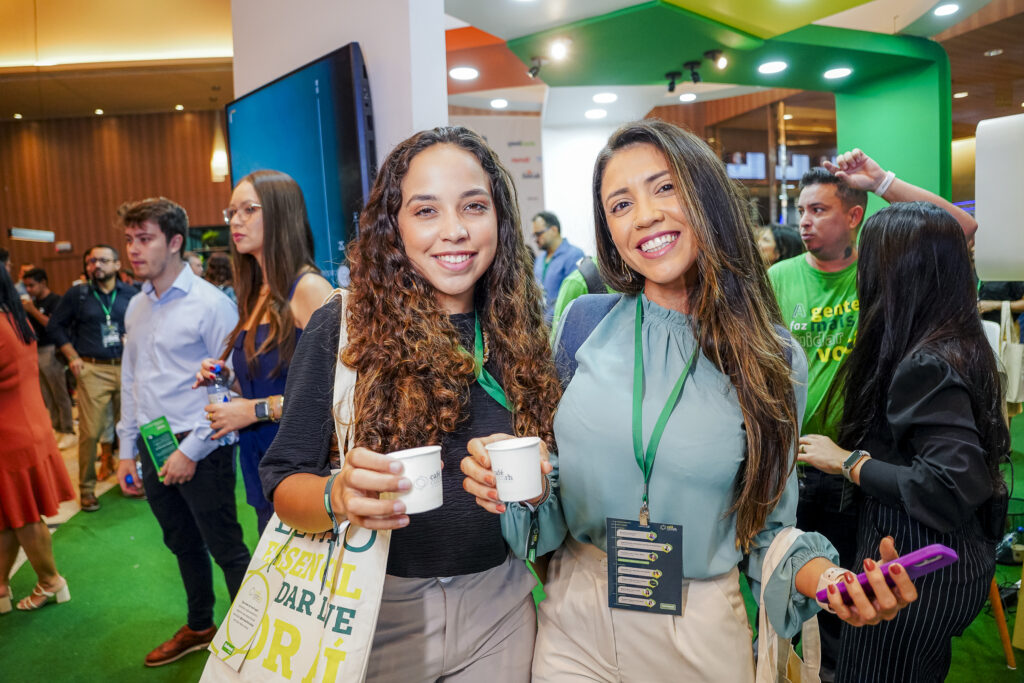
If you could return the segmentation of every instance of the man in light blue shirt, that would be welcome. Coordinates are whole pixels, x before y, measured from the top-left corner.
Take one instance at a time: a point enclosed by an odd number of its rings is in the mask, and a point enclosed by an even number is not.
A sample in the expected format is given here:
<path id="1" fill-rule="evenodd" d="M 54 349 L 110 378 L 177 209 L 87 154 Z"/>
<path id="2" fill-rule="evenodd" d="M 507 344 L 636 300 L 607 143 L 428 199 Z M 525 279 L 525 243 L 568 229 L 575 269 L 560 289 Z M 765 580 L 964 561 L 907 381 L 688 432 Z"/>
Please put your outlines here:
<path id="1" fill-rule="evenodd" d="M 583 251 L 561 236 L 559 220 L 555 214 L 545 211 L 537 214 L 533 219 L 533 235 L 540 252 L 535 260 L 534 271 L 536 280 L 544 292 L 545 314 L 546 322 L 551 323 L 554 316 L 554 309 L 562 281 L 576 269 L 577 262 L 584 257 Z"/>
<path id="2" fill-rule="evenodd" d="M 166 198 L 145 199 L 122 208 L 128 256 L 136 276 L 145 280 L 141 294 L 133 298 L 125 315 L 126 337 L 122 359 L 121 418 L 117 426 L 121 444 L 118 480 L 125 493 L 138 492 L 137 484 L 128 484 L 127 477 L 135 475 L 134 456 L 141 450 L 142 475 L 150 506 L 162 529 L 166 546 L 176 555 L 188 602 L 188 623 L 145 657 L 146 666 L 160 666 L 208 646 L 216 630 L 213 620 L 214 598 L 210 554 L 221 568 L 233 600 L 251 560 L 236 516 L 233 448 L 210 439 L 212 430 L 205 416 L 206 392 L 191 390 L 196 371 L 204 358 L 221 356 L 226 339 L 238 320 L 236 307 L 218 288 L 196 276 L 181 256 L 188 220 L 184 209 Z M 158 470 L 139 434 L 142 426 L 165 417 L 179 444 Z"/>

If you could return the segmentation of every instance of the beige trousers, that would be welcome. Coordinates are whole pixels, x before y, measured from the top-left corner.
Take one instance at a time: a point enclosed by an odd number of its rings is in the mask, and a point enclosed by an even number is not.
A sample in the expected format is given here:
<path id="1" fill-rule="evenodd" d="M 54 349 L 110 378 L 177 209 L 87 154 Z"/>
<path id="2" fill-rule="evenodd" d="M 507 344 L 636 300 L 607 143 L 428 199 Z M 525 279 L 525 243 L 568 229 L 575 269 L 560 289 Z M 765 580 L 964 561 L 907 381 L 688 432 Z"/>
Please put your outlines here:
<path id="1" fill-rule="evenodd" d="M 107 425 L 108 408 L 112 407 L 114 423 L 120 418 L 120 366 L 99 364 L 85 362 L 78 379 L 79 439 L 79 475 L 80 489 L 83 494 L 93 494 L 97 483 L 95 465 L 97 454 L 97 445 Z"/>
<path id="2" fill-rule="evenodd" d="M 738 580 L 738 569 L 710 579 L 689 581 L 683 587 L 683 616 L 660 615 L 608 608 L 607 555 L 593 545 L 576 542 L 571 537 L 552 559 L 545 588 L 548 598 L 540 604 L 532 680 L 536 683 L 575 681 L 594 681 L 652 683 L 664 681 L 707 681 L 737 683 L 754 681 L 754 666 L 750 630 Z"/>

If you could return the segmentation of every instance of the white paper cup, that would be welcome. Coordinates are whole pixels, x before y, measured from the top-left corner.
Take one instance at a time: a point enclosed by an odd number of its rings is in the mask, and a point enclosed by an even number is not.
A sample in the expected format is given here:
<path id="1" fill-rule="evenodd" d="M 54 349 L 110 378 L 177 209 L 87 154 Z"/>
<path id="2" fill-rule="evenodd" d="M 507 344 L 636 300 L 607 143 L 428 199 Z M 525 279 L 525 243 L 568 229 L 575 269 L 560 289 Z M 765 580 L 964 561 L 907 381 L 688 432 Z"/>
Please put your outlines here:
<path id="1" fill-rule="evenodd" d="M 441 446 L 428 446 L 403 450 L 388 454 L 388 456 L 402 462 L 404 470 L 400 476 L 407 478 L 412 482 L 412 488 L 405 492 L 399 492 L 394 496 L 406 503 L 406 514 L 421 513 L 441 507 L 443 500 Z"/>
<path id="2" fill-rule="evenodd" d="M 485 446 L 491 461 L 491 469 L 495 476 L 498 495 L 503 502 L 514 502 L 532 499 L 541 495 L 543 491 L 543 484 L 540 466 L 540 437 L 524 437 L 499 441 Z"/>

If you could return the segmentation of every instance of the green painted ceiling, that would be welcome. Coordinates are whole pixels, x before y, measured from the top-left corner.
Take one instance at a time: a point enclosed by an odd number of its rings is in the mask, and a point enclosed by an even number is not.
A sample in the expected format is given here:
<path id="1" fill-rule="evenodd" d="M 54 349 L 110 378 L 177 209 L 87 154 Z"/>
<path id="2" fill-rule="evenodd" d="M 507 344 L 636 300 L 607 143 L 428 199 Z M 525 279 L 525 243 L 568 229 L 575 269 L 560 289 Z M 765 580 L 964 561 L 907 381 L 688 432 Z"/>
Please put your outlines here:
<path id="1" fill-rule="evenodd" d="M 570 57 L 564 61 L 544 63 L 540 77 L 551 87 L 591 85 L 644 85 L 666 83 L 665 72 L 682 70 L 683 62 L 701 59 L 706 50 L 723 49 L 730 62 L 721 72 L 704 59 L 699 73 L 708 82 L 842 92 L 891 74 L 920 68 L 946 57 L 940 46 L 925 39 L 869 33 L 810 24 L 767 40 L 680 8 L 671 2 L 654 1 L 510 41 L 507 46 L 527 65 L 534 56 L 547 54 L 547 47 L 554 38 L 571 39 Z M 756 71 L 759 64 L 771 60 L 785 60 L 790 66 L 782 73 L 764 76 Z M 852 76 L 832 81 L 823 78 L 823 72 L 836 66 L 854 69 Z"/>
<path id="2" fill-rule="evenodd" d="M 794 2 L 794 0 L 665 0 L 671 4 L 761 38 L 770 38 L 799 28 L 815 21 L 866 3 L 869 0 L 807 0 Z"/>

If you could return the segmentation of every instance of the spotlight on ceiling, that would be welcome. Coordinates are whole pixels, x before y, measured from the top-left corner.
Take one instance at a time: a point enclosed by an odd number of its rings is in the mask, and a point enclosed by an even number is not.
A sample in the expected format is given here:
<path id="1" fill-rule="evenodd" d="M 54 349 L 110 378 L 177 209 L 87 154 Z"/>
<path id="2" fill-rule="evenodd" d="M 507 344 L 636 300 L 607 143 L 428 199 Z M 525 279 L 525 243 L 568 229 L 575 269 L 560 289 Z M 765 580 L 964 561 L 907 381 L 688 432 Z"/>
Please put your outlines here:
<path id="1" fill-rule="evenodd" d="M 943 17 L 951 15 L 959 11 L 959 5 L 954 3 L 947 3 L 937 6 L 933 12 L 935 16 Z"/>
<path id="2" fill-rule="evenodd" d="M 701 82 L 701 78 L 697 69 L 701 66 L 700 61 L 689 61 L 684 64 L 683 69 L 690 71 L 690 78 L 693 83 L 696 84 Z"/>
<path id="3" fill-rule="evenodd" d="M 585 111 L 584 115 L 587 119 L 594 120 L 599 120 L 605 118 L 607 115 L 607 110 L 596 108 Z"/>
<path id="4" fill-rule="evenodd" d="M 728 65 L 728 59 L 726 58 L 721 50 L 711 50 L 704 53 L 704 57 L 714 64 L 717 69 L 722 70 Z"/>
<path id="5" fill-rule="evenodd" d="M 94 114 L 97 115 L 102 115 L 104 114 L 104 110 L 100 108 L 98 108 L 94 110 Z"/>
<path id="6" fill-rule="evenodd" d="M 953 94 L 953 98 L 958 99 L 962 99 L 968 97 L 969 92 L 965 91 L 961 91 Z"/>
<path id="7" fill-rule="evenodd" d="M 592 99 L 595 103 L 602 104 L 608 104 L 613 103 L 617 101 L 618 97 L 615 93 L 607 92 L 595 94 Z"/>
<path id="8" fill-rule="evenodd" d="M 850 75 L 852 73 L 852 69 L 845 67 L 839 67 L 830 69 L 824 72 L 823 77 L 827 79 L 836 79 L 843 78 Z"/>
<path id="9" fill-rule="evenodd" d="M 788 68 L 788 64 L 783 61 L 771 61 L 760 64 L 757 70 L 762 74 L 772 74 L 779 73 Z"/>
<path id="10" fill-rule="evenodd" d="M 784 114 L 783 116 L 783 120 L 791 120 L 795 117 L 791 114 Z"/>
<path id="11" fill-rule="evenodd" d="M 183 111 L 184 109 L 184 105 L 180 104 L 178 104 L 173 108 L 177 111 Z"/>
<path id="12" fill-rule="evenodd" d="M 988 50 L 983 53 L 985 57 L 992 57 L 1001 55 L 1004 52 L 1003 49 L 998 48 L 994 49 Z"/>
<path id="13" fill-rule="evenodd" d="M 508 107 L 508 103 L 507 99 L 501 98 L 495 98 L 490 101 L 490 106 L 495 109 L 504 109 Z"/>
<path id="14" fill-rule="evenodd" d="M 679 102 L 692 102 L 697 99 L 697 95 L 694 93 L 684 93 L 679 96 Z"/>
<path id="15" fill-rule="evenodd" d="M 677 80 L 681 78 L 682 73 L 678 71 L 672 71 L 665 74 L 665 78 L 668 79 L 668 92 L 672 93 L 676 90 Z"/>
<path id="16" fill-rule="evenodd" d="M 557 61 L 563 60 L 568 56 L 569 52 L 570 41 L 567 39 L 557 39 L 552 42 L 549 48 L 549 55 L 552 60 Z"/>
<path id="17" fill-rule="evenodd" d="M 542 66 L 543 62 L 542 58 L 538 57 L 533 57 L 531 60 L 531 66 L 527 71 L 527 75 L 532 79 L 537 78 Z"/>
<path id="18" fill-rule="evenodd" d="M 452 79 L 459 80 L 472 80 L 477 78 L 479 74 L 478 70 L 471 67 L 462 66 L 450 69 L 449 75 Z"/>
<path id="19" fill-rule="evenodd" d="M 14 119 L 19 120 L 23 118 L 22 114 L 18 113 L 13 114 L 13 116 Z"/>

